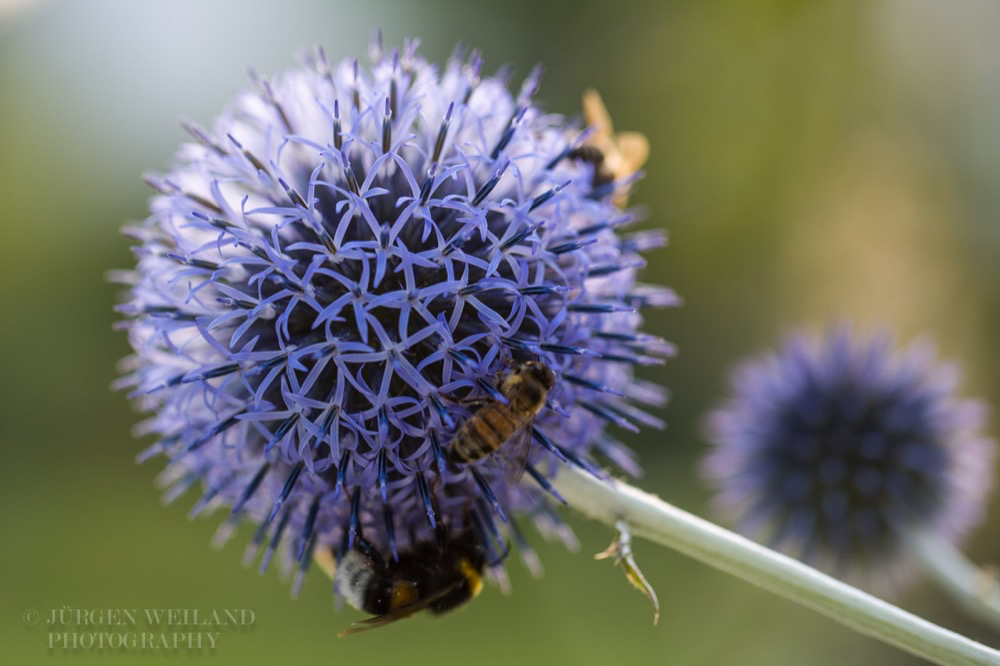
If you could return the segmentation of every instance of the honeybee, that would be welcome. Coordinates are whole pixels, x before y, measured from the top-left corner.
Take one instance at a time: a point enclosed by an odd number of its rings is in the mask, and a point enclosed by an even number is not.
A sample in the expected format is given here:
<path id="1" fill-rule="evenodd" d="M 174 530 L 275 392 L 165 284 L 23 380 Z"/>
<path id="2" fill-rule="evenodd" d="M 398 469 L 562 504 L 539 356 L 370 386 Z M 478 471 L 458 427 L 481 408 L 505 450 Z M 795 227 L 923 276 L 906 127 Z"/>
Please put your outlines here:
<path id="1" fill-rule="evenodd" d="M 463 463 L 474 462 L 491 453 L 497 452 L 505 470 L 505 477 L 508 483 L 516 484 L 523 474 L 527 461 L 535 417 L 545 405 L 547 395 L 554 385 L 556 378 L 552 370 L 539 361 L 528 361 L 518 365 L 501 379 L 498 389 L 508 403 L 497 400 L 487 401 L 462 424 L 452 439 L 449 454 L 451 461 Z"/>
<path id="2" fill-rule="evenodd" d="M 592 187 L 597 188 L 635 173 L 647 160 L 649 153 L 649 142 L 643 134 L 636 132 L 624 132 L 615 134 L 610 116 L 599 94 L 593 89 L 585 91 L 583 98 L 583 113 L 586 124 L 593 130 L 587 142 L 569 153 L 570 158 L 590 163 L 594 169 Z M 627 205 L 628 195 L 625 191 L 615 194 L 614 203 L 620 207 Z"/>
<path id="3" fill-rule="evenodd" d="M 445 533 L 442 540 L 420 543 L 408 550 L 400 552 L 397 561 L 385 561 L 374 547 L 362 538 L 334 565 L 331 551 L 324 551 L 321 558 L 317 552 L 317 560 L 323 560 L 333 571 L 334 588 L 351 606 L 374 616 L 357 624 L 338 635 L 343 636 L 380 627 L 425 610 L 437 616 L 463 605 L 478 595 L 483 587 L 483 572 L 487 562 L 483 546 L 472 530 L 465 530 L 456 537 Z"/>

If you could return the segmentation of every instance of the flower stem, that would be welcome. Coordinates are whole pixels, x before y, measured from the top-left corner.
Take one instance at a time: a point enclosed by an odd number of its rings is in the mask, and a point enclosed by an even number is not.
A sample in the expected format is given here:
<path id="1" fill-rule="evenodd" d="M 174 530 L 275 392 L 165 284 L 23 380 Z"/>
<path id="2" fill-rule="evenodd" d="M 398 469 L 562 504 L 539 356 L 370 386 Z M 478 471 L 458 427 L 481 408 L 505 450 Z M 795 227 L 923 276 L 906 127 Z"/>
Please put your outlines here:
<path id="1" fill-rule="evenodd" d="M 818 611 L 851 628 L 935 663 L 949 665 L 1000 665 L 1000 652 L 916 616 L 787 557 L 677 508 L 653 496 L 621 482 L 599 480 L 579 470 L 565 467 L 555 478 L 554 485 L 572 507 L 610 526 L 620 519 L 626 521 L 635 534 L 669 547 L 791 600 Z"/>
<path id="2" fill-rule="evenodd" d="M 994 574 L 978 567 L 968 560 L 957 548 L 954 544 L 942 539 L 935 538 L 926 531 L 917 531 L 906 534 L 908 543 L 925 570 L 939 585 L 966 609 L 981 620 L 1000 627 L 1000 586 Z"/>

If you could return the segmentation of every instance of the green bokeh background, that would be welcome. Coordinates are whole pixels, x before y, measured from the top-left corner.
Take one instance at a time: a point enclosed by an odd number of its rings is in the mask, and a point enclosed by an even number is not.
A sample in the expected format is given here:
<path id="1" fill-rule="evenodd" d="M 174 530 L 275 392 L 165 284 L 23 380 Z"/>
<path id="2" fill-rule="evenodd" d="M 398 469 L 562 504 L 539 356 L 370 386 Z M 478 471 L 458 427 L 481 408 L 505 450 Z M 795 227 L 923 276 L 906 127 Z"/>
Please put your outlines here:
<path id="1" fill-rule="evenodd" d="M 365 52 L 370 28 L 381 25 L 388 44 L 419 35 L 425 56 L 440 61 L 457 40 L 482 47 L 489 69 L 511 62 L 521 76 L 538 60 L 547 66 L 540 98 L 549 110 L 575 114 L 584 87 L 600 89 L 619 128 L 646 132 L 654 150 L 633 202 L 651 210 L 647 224 L 669 228 L 672 245 L 654 256 L 646 278 L 674 286 L 686 299 L 683 309 L 650 315 L 647 329 L 679 344 L 678 359 L 646 373 L 672 388 L 668 430 L 632 439 L 648 472 L 641 485 L 684 508 L 707 516 L 709 495 L 697 476 L 700 416 L 724 393 L 727 368 L 738 358 L 773 345 L 790 326 L 842 319 L 891 327 L 903 341 L 929 332 L 944 355 L 965 365 L 964 392 L 1000 404 L 1000 84 L 1000 6 L 992 2 L 769 0 L 755 3 L 634 0 L 607 2 L 337 2 L 57 1 L 0 0 L 0 442 L 0 535 L 0 659 L 5 663 L 334 663 L 815 664 L 912 664 L 918 661 L 667 550 L 640 542 L 638 555 L 663 604 L 660 626 L 653 628 L 649 606 L 610 564 L 590 559 L 610 538 L 606 529 L 570 515 L 582 543 L 579 553 L 540 543 L 546 576 L 536 582 L 515 562 L 512 597 L 490 588 L 467 609 L 439 621 L 422 618 L 345 640 L 334 638 L 357 614 L 333 614 L 328 581 L 315 571 L 296 602 L 274 571 L 262 578 L 238 565 L 247 530 L 220 552 L 207 545 L 218 520 L 187 521 L 192 496 L 164 509 L 152 482 L 161 462 L 136 466 L 131 459 L 143 445 L 128 433 L 137 418 L 122 395 L 109 392 L 116 361 L 128 352 L 123 334 L 111 331 L 116 288 L 105 283 L 104 271 L 132 263 L 121 223 L 143 216 L 149 191 L 138 178 L 145 169 L 163 169 L 183 135 L 176 121 L 185 115 L 205 124 L 244 84 L 247 64 L 269 73 L 291 66 L 300 50 L 322 42 L 333 60 Z M 250 608 L 257 620 L 249 631 L 223 632 L 216 651 L 118 654 L 46 649 L 46 627 L 25 625 L 23 612 L 63 608 Z M 917 585 L 899 600 L 902 606 L 995 646 L 1000 634 L 969 620 L 931 586 Z M 980 563 L 1000 562 L 1000 503 L 994 501 L 988 522 L 972 536 L 967 552 Z"/>

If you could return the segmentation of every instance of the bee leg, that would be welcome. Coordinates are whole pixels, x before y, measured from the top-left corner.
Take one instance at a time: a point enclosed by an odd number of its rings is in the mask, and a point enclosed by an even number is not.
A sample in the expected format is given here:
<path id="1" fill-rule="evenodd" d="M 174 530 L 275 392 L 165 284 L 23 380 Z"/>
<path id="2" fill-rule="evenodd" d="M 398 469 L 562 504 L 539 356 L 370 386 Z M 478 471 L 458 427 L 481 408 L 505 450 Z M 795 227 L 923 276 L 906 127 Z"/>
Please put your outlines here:
<path id="1" fill-rule="evenodd" d="M 450 402 L 458 405 L 470 407 L 480 407 L 492 401 L 488 398 L 484 397 L 469 397 L 463 398 L 453 395 L 455 394 L 441 393 L 439 394 Z"/>

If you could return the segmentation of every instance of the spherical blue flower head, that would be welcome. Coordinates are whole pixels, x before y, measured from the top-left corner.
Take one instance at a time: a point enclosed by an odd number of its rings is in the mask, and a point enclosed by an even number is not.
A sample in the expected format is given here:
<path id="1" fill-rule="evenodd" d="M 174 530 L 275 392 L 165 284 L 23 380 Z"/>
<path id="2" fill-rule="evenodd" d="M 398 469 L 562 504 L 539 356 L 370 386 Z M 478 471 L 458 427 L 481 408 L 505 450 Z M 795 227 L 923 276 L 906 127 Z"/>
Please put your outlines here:
<path id="1" fill-rule="evenodd" d="M 936 365 L 930 345 L 917 345 L 895 353 L 886 334 L 863 338 L 844 327 L 829 332 L 821 341 L 794 334 L 779 353 L 764 356 L 741 365 L 733 376 L 733 397 L 709 416 L 708 429 L 714 448 L 703 467 L 718 491 L 717 504 L 746 533 L 767 539 L 811 562 L 884 591 L 903 578 L 906 570 L 902 536 L 908 529 L 925 529 L 955 543 L 980 521 L 990 483 L 995 444 L 980 434 L 987 412 L 981 403 L 955 398 L 957 372 L 953 366 Z"/>
<path id="2" fill-rule="evenodd" d="M 663 244 L 661 233 L 619 234 L 634 217 L 611 202 L 631 183 L 633 173 L 610 182 L 596 172 L 599 165 L 574 153 L 587 134 L 532 104 L 538 71 L 512 96 L 502 75 L 480 78 L 480 56 L 454 55 L 441 70 L 416 56 L 414 43 L 401 52 L 377 54 L 370 72 L 351 59 L 332 68 L 320 51 L 303 66 L 273 80 L 259 78 L 209 130 L 188 127 L 196 142 L 182 146 L 170 173 L 148 180 L 158 190 L 145 223 L 130 232 L 140 241 L 130 298 L 122 307 L 135 355 L 127 378 L 152 415 L 142 429 L 159 440 L 140 457 L 166 453 L 168 498 L 197 483 L 205 490 L 193 513 L 214 505 L 232 507 L 227 529 L 246 517 L 259 525 L 251 547 L 286 544 L 304 567 L 311 549 L 348 547 L 360 533 L 388 555 L 443 530 L 473 526 L 488 542 L 513 514 L 528 514 L 540 524 L 552 524 L 548 479 L 562 463 L 594 469 L 596 452 L 637 474 L 629 451 L 604 432 L 608 423 L 634 431 L 638 423 L 659 424 L 637 404 L 661 405 L 663 390 L 633 377 L 633 366 L 661 362 L 671 347 L 639 331 L 639 307 L 674 304 L 672 292 L 636 282 L 642 251 Z M 536 423 L 527 472 L 518 487 L 508 487 L 497 461 L 489 457 L 470 465 L 448 462 L 450 440 L 474 409 L 465 399 L 497 400 L 499 377 L 527 359 L 542 362 L 555 372 L 556 382 Z"/>

